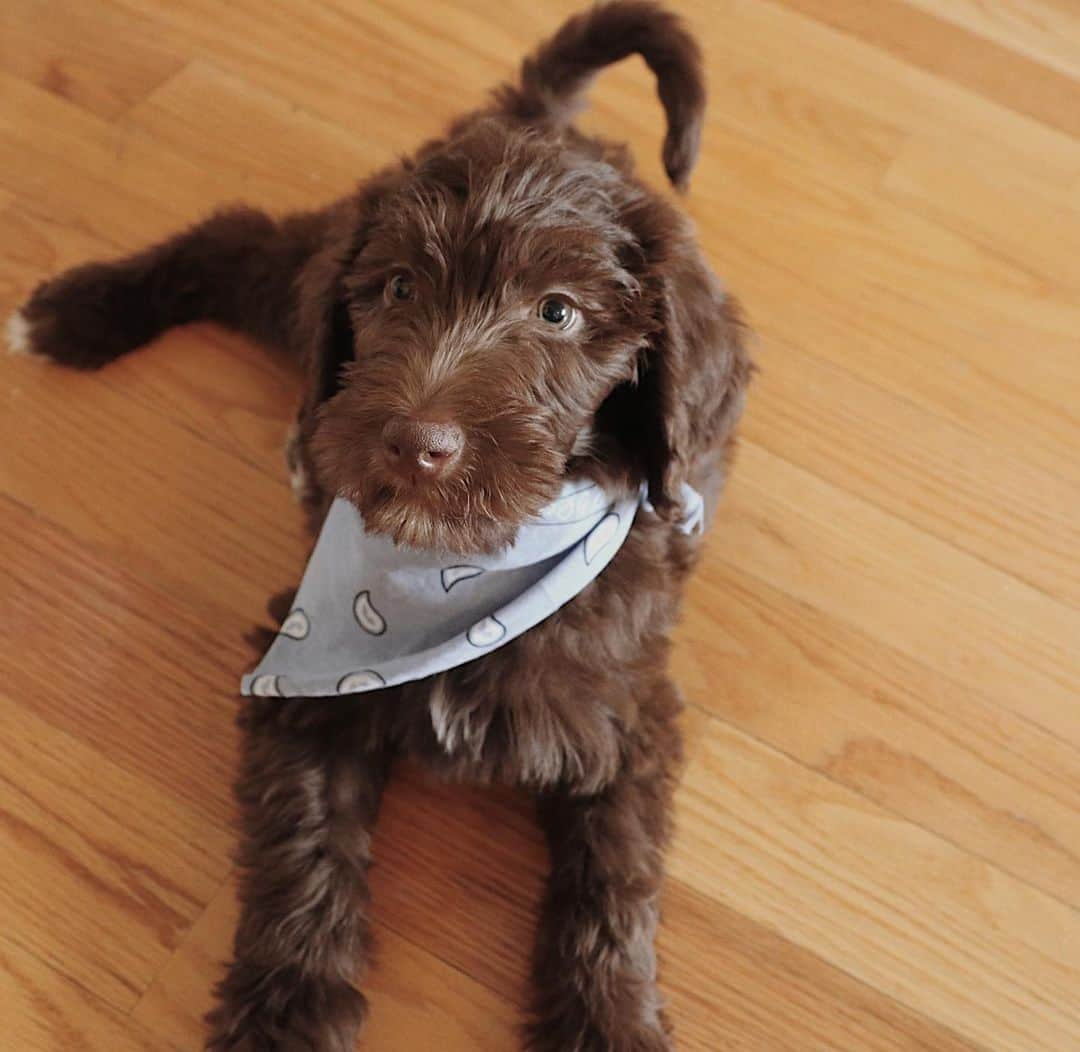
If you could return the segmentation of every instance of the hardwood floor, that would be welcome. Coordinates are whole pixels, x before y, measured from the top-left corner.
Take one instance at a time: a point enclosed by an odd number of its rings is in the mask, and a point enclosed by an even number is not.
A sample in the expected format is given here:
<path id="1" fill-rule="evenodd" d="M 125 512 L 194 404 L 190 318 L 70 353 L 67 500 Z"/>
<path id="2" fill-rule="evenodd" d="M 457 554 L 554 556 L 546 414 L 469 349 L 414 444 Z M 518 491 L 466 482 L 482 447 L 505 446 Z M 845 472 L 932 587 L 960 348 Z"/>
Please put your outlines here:
<path id="1" fill-rule="evenodd" d="M 780 1052 L 1076 1052 L 1080 1040 L 1080 10 L 1072 0 L 683 0 L 682 9 L 707 50 L 712 101 L 703 156 L 686 202 L 715 266 L 743 299 L 759 336 L 760 373 L 746 421 L 740 462 L 688 601 L 675 664 L 688 698 L 689 755 L 661 936 L 663 977 L 682 1050 Z M 27 360 L 0 356 L 0 991 L 3 1052 L 192 1049 L 232 928 L 230 797 L 237 679 L 252 657 L 244 638 L 270 594 L 294 582 L 307 548 L 280 455 L 297 388 L 291 365 L 207 326 L 180 332 L 96 375 L 74 375 Z M 325 202 L 478 102 L 580 0 L 396 0 L 6 0 L 0 11 L 0 314 L 12 310 L 39 280 L 74 262 L 133 249 L 231 199 L 283 210 Z M 526 801 L 514 795 L 430 785 L 408 769 L 391 790 L 375 847 L 379 952 L 365 1049 L 503 1052 L 516 1046 L 531 929 L 546 858 Z M 662 122 L 650 77 L 636 60 L 601 77 L 583 125 L 630 141 L 646 175 L 659 187 Z"/>

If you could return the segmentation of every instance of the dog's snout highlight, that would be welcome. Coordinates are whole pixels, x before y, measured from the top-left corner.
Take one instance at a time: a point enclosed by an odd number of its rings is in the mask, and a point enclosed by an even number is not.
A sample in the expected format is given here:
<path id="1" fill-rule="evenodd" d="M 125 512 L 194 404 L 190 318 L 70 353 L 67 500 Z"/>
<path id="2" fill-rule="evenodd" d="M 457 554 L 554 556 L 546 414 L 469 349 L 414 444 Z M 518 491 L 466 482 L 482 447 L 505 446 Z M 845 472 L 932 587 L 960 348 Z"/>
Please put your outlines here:
<path id="1" fill-rule="evenodd" d="M 463 430 L 454 422 L 399 417 L 391 418 L 385 426 L 382 434 L 384 455 L 390 467 L 398 474 L 412 481 L 421 478 L 436 478 L 448 471 L 458 460 L 463 450 L 465 442 Z"/>

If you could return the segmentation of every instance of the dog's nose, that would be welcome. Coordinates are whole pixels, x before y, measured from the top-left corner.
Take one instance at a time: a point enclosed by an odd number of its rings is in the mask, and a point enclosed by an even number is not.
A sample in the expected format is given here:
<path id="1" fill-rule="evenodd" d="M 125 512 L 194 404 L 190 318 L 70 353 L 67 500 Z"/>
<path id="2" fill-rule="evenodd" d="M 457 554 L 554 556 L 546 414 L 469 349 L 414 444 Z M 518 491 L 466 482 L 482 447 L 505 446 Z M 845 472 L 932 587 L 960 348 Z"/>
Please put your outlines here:
<path id="1" fill-rule="evenodd" d="M 388 463 L 397 472 L 411 478 L 419 476 L 434 478 L 442 474 L 456 462 L 464 446 L 463 431 L 454 423 L 395 417 L 388 422 L 383 431 L 384 452 Z"/>

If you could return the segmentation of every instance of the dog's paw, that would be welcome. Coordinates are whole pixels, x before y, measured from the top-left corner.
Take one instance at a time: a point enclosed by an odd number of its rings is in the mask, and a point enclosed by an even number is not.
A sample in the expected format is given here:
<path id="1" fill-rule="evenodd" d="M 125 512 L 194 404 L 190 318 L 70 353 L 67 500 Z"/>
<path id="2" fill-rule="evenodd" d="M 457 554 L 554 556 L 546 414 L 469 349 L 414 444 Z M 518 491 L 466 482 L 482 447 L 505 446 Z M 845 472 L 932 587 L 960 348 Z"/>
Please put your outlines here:
<path id="1" fill-rule="evenodd" d="M 658 1019 L 654 1025 L 632 1023 L 628 1020 L 601 1025 L 572 1013 L 568 1016 L 554 1016 L 547 1019 L 535 1020 L 524 1028 L 524 1046 L 527 1052 L 606 1052 L 616 1049 L 620 1052 L 673 1052 L 674 1047 L 668 1027 Z"/>
<path id="2" fill-rule="evenodd" d="M 295 979 L 293 969 L 284 969 L 285 974 L 273 977 L 260 976 L 256 973 L 229 976 L 218 988 L 221 1001 L 205 1018 L 208 1029 L 205 1048 L 209 1052 L 349 1052 L 356 1048 L 357 1037 L 367 1013 L 367 998 L 349 983 Z M 237 977 L 245 981 L 242 989 L 235 989 L 232 984 Z"/>
<path id="3" fill-rule="evenodd" d="M 96 369 L 148 341 L 154 334 L 152 319 L 154 306 L 141 297 L 121 267 L 111 264 L 92 263 L 74 268 L 38 286 L 30 297 L 6 322 L 6 342 L 11 353 L 40 357 L 76 369 Z"/>
<path id="4" fill-rule="evenodd" d="M 82 327 L 72 315 L 65 287 L 66 283 L 63 278 L 41 284 L 33 293 L 8 319 L 5 326 L 5 341 L 10 355 L 30 357 L 78 366 L 85 366 L 83 345 L 102 339 L 102 335 L 80 338 L 77 331 Z"/>
<path id="5" fill-rule="evenodd" d="M 33 326 L 21 309 L 14 312 L 8 319 L 5 325 L 5 339 L 8 353 L 18 356 L 39 357 L 43 356 L 35 344 Z"/>

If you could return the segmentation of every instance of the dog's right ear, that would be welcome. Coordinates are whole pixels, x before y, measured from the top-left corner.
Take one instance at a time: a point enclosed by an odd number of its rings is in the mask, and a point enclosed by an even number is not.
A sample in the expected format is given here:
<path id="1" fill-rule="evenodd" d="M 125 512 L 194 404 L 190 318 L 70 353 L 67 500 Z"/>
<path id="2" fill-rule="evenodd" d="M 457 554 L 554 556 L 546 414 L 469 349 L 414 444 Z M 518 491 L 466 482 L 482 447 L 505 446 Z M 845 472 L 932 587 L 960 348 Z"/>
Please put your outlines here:
<path id="1" fill-rule="evenodd" d="M 722 471 L 743 406 L 753 367 L 746 345 L 746 332 L 737 303 L 724 289 L 698 249 L 689 222 L 666 203 L 642 193 L 632 193 L 623 219 L 636 238 L 636 248 L 630 263 L 640 284 L 637 326 L 644 336 L 636 381 L 619 386 L 601 409 L 602 423 L 636 462 L 648 486 L 649 500 L 660 515 L 672 520 L 682 511 L 682 484 Z"/>
<path id="2" fill-rule="evenodd" d="M 706 474 L 724 469 L 724 462 L 730 454 L 732 436 L 744 410 L 747 387 L 754 371 L 745 343 L 745 328 L 738 304 L 724 289 L 695 248 L 662 267 L 658 313 L 659 327 L 650 340 L 638 384 L 639 413 L 638 422 L 645 444 L 644 459 L 651 503 L 667 519 L 682 511 L 681 484 L 692 481 L 697 469 L 705 468 Z"/>
<path id="3" fill-rule="evenodd" d="M 297 281 L 297 305 L 294 320 L 295 341 L 299 348 L 306 381 L 300 415 L 302 427 L 313 419 L 315 410 L 338 391 L 342 369 L 353 357 L 353 338 L 341 280 L 350 257 L 355 217 L 341 217 L 353 221 L 344 223 L 345 231 L 331 229 L 331 239 L 306 264 Z"/>
<path id="4" fill-rule="evenodd" d="M 305 390 L 299 416 L 300 433 L 309 437 L 314 424 L 316 410 L 340 390 L 342 371 L 354 358 L 353 332 L 349 317 L 343 280 L 351 264 L 362 249 L 382 202 L 401 186 L 408 173 L 401 164 L 375 175 L 353 196 L 332 206 L 326 213 L 324 243 L 308 260 L 297 280 L 293 334 L 306 376 Z"/>

